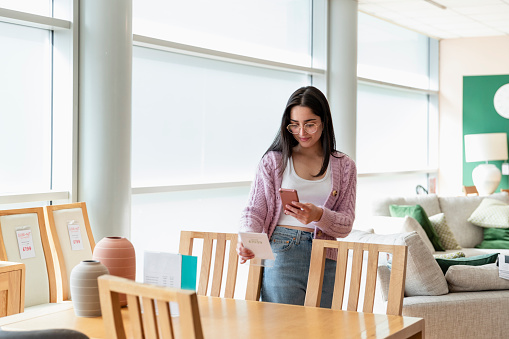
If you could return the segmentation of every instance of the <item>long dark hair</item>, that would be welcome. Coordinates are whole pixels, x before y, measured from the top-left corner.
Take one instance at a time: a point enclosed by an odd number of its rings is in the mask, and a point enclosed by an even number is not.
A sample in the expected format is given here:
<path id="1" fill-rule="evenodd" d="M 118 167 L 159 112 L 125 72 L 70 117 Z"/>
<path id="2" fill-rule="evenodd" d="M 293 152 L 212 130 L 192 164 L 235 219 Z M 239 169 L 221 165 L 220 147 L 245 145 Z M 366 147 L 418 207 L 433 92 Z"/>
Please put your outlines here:
<path id="1" fill-rule="evenodd" d="M 297 90 L 290 96 L 283 114 L 280 127 L 279 132 L 265 154 L 271 151 L 276 151 L 282 153 L 281 163 L 279 165 L 279 175 L 282 175 L 292 154 L 293 147 L 298 146 L 298 142 L 294 137 L 286 128 L 291 122 L 290 116 L 292 108 L 296 106 L 301 106 L 310 108 L 314 114 L 320 117 L 323 128 L 323 131 L 320 140 L 324 155 L 322 166 L 318 174 L 314 175 L 316 178 L 322 175 L 326 172 L 329 162 L 329 156 L 336 152 L 336 144 L 330 108 L 327 100 L 324 94 L 318 88 L 311 86 L 302 87 Z"/>

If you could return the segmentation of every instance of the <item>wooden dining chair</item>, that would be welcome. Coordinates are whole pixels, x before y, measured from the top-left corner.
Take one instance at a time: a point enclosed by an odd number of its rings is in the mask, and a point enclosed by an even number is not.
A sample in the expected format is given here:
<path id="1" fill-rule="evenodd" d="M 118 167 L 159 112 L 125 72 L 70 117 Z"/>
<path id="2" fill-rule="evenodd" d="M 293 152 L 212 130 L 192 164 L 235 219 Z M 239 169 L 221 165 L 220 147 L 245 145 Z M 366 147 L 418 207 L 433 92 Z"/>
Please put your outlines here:
<path id="1" fill-rule="evenodd" d="M 401 245 L 389 245 L 313 239 L 310 267 L 305 302 L 305 306 L 319 307 L 320 303 L 326 256 L 326 252 L 329 248 L 338 250 L 338 256 L 332 304 L 332 309 L 342 309 L 345 296 L 345 289 L 348 266 L 351 265 L 351 275 L 349 283 L 349 291 L 347 301 L 347 311 L 358 311 L 359 297 L 361 286 L 364 255 L 366 251 L 368 256 L 365 278 L 364 298 L 362 312 L 372 313 L 374 304 L 379 253 L 392 253 L 392 264 L 387 308 L 386 313 L 390 315 L 402 315 L 402 308 L 405 284 L 407 256 L 407 246 Z M 348 259 L 351 250 L 351 260 Z"/>
<path id="2" fill-rule="evenodd" d="M 237 233 L 221 233 L 207 232 L 181 231 L 179 253 L 183 255 L 192 255 L 193 250 L 194 239 L 203 239 L 201 263 L 197 294 L 200 295 L 207 295 L 210 277 L 210 273 L 212 264 L 212 259 L 214 256 L 214 265 L 212 275 L 212 283 L 210 291 L 210 296 L 220 297 L 223 278 L 226 248 L 227 242 L 229 242 L 229 249 L 227 261 L 228 264 L 224 294 L 224 298 L 233 298 L 234 296 L 237 279 L 238 263 L 239 259 L 236 250 L 238 235 Z M 261 265 L 250 265 L 246 293 L 246 300 L 259 300 L 261 283 Z M 213 257 L 213 247 L 214 241 L 216 242 L 215 254 Z"/>
<path id="3" fill-rule="evenodd" d="M 47 206 L 44 207 L 44 214 L 46 223 L 49 230 L 49 238 L 52 249 L 56 254 L 56 268 L 58 301 L 67 300 L 71 299 L 69 283 L 71 270 L 82 261 L 92 259 L 92 255 L 95 244 L 89 220 L 85 201 L 75 203 Z"/>
<path id="4" fill-rule="evenodd" d="M 41 206 L 34 208 L 29 208 L 5 210 L 0 210 L 0 261 L 7 261 L 16 262 L 25 264 L 25 284 L 24 307 L 32 306 L 49 303 L 53 303 L 57 301 L 57 293 L 54 261 L 50 246 L 45 223 L 43 209 Z"/>
<path id="5" fill-rule="evenodd" d="M 170 310 L 170 302 L 178 303 L 179 316 L 178 321 L 182 338 L 193 338 L 202 339 L 203 335 L 196 292 L 188 290 L 182 290 L 140 283 L 128 279 L 110 275 L 103 275 L 98 278 L 99 291 L 102 315 L 104 322 L 106 338 L 126 339 L 126 336 L 118 293 L 126 294 L 128 302 L 129 323 L 133 338 L 159 339 L 174 338 L 174 330 Z"/>
<path id="6" fill-rule="evenodd" d="M 478 196 L 479 194 L 476 188 L 476 186 L 463 186 L 463 188 L 462 189 L 465 196 L 474 195 Z"/>

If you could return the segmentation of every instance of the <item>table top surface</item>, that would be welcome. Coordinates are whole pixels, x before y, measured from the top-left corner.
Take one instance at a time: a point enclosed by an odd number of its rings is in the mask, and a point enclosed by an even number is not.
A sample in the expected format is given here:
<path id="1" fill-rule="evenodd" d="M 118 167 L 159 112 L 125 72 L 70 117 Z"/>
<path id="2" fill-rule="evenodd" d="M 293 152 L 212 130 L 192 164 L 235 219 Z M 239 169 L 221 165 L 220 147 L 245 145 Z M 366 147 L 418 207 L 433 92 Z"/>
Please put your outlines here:
<path id="1" fill-rule="evenodd" d="M 406 317 L 344 311 L 319 308 L 210 297 L 199 296 L 198 301 L 204 337 L 209 339 L 222 338 L 258 338 L 271 337 L 275 338 L 286 337 L 351 338 L 407 338 L 422 331 L 424 327 L 424 321 L 420 318 Z M 66 328 L 78 330 L 86 334 L 91 338 L 105 338 L 104 324 L 101 317 L 87 318 L 75 316 L 73 308 L 69 308 L 52 313 L 40 314 L 28 319 L 13 318 L 12 323 L 5 317 L 2 328 L 6 330 L 30 330 L 56 328 Z M 171 318 L 178 338 L 178 316 Z M 127 307 L 122 312 L 125 323 L 129 323 Z M 130 329 L 126 326 L 126 334 L 131 337 Z"/>

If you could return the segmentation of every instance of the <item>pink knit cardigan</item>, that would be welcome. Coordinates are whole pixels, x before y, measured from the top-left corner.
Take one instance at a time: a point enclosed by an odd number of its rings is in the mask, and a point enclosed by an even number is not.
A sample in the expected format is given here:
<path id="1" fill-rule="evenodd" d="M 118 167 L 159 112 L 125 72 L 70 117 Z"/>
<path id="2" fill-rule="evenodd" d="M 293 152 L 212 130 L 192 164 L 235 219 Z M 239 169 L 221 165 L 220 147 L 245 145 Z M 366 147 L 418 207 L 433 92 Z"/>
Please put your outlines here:
<path id="1" fill-rule="evenodd" d="M 335 153 L 330 159 L 329 167 L 332 175 L 332 188 L 327 200 L 322 208 L 324 212 L 319 221 L 311 223 L 315 228 L 314 239 L 333 239 L 346 237 L 351 231 L 355 215 L 356 189 L 357 173 L 354 161 L 343 153 Z M 282 206 L 278 190 L 281 186 L 282 178 L 278 173 L 278 165 L 282 155 L 278 152 L 269 152 L 262 159 L 259 164 L 255 178 L 252 184 L 247 206 L 242 212 L 240 231 L 267 233 L 270 238 L 277 224 Z M 327 251 L 327 258 L 337 259 L 337 251 Z"/>

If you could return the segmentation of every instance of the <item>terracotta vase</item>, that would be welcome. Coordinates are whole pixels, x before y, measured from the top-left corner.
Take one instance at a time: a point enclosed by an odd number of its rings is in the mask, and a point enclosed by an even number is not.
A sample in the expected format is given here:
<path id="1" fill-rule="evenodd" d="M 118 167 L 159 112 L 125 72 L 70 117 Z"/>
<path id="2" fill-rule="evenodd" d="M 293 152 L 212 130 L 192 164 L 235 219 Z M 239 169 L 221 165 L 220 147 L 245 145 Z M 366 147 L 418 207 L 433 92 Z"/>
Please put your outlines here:
<path id="1" fill-rule="evenodd" d="M 107 268 L 100 262 L 96 260 L 86 260 L 81 262 L 72 269 L 70 276 L 70 287 L 74 310 L 76 315 L 80 317 L 96 317 L 101 316 L 101 309 L 99 295 L 98 283 L 97 278 L 102 275 L 109 273 Z"/>
<path id="2" fill-rule="evenodd" d="M 93 253 L 93 259 L 99 261 L 108 268 L 110 274 L 128 279 L 135 280 L 136 274 L 135 250 L 131 242 L 127 239 L 123 237 L 105 237 L 96 244 Z M 121 306 L 127 305 L 127 300 L 125 294 L 121 294 L 119 297 Z"/>

